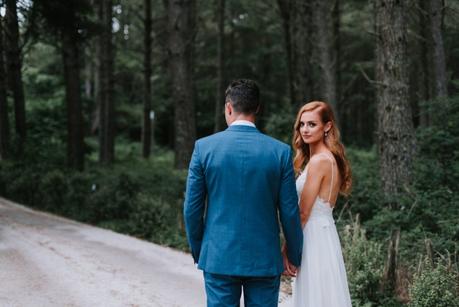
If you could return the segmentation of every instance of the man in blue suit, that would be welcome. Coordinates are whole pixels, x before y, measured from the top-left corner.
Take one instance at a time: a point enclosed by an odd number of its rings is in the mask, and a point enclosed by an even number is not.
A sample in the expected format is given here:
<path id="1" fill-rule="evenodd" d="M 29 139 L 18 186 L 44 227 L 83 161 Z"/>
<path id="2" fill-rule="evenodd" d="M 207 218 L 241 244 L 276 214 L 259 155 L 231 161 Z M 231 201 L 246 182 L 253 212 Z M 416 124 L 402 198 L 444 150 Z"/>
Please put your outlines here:
<path id="1" fill-rule="evenodd" d="M 243 288 L 245 306 L 277 306 L 280 280 L 280 275 L 284 270 L 283 261 L 280 249 L 280 221 L 286 241 L 284 260 L 288 259 L 287 271 L 292 272 L 300 265 L 303 240 L 290 147 L 259 132 L 254 125 L 256 114 L 260 108 L 258 86 L 252 80 L 238 80 L 232 82 L 225 93 L 225 118 L 229 127 L 224 131 L 199 140 L 195 144 L 193 155 L 190 163 L 184 207 L 184 214 L 187 236 L 194 260 L 198 264 L 198 268 L 204 271 L 204 275 L 208 306 L 238 306 Z"/>

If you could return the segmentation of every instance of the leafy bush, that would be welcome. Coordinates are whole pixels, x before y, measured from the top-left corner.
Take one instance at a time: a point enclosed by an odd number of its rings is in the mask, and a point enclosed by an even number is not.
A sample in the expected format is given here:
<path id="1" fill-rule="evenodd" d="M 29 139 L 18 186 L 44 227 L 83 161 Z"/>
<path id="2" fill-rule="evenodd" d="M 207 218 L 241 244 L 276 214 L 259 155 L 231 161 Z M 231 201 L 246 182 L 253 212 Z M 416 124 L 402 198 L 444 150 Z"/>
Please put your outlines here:
<path id="1" fill-rule="evenodd" d="M 458 278 L 458 274 L 448 270 L 444 265 L 438 264 L 434 267 L 426 262 L 425 268 L 419 273 L 415 275 L 413 283 L 410 288 L 411 301 L 409 305 L 412 307 L 459 307 L 459 295 L 457 286 Z"/>
<path id="2" fill-rule="evenodd" d="M 172 169 L 172 155 L 167 152 L 149 161 L 132 159 L 127 162 L 123 161 L 118 162 L 113 168 L 108 168 L 90 164 L 87 171 L 81 172 L 75 172 L 65 168 L 52 167 L 52 163 L 44 165 L 9 161 L 0 163 L 0 194 L 15 201 L 40 209 L 63 215 L 84 222 L 90 223 L 164 244 L 184 249 L 188 248 L 181 220 L 181 215 L 185 183 L 185 172 Z"/>
<path id="3" fill-rule="evenodd" d="M 59 207 L 55 208 L 58 203 L 61 206 L 65 204 L 67 200 L 68 190 L 68 181 L 66 175 L 62 171 L 58 170 L 53 170 L 48 173 L 45 173 L 38 183 L 39 187 L 39 192 L 42 196 L 39 206 L 40 208 L 51 211 L 60 209 Z"/>
<path id="4" fill-rule="evenodd" d="M 358 218 L 352 225 L 347 225 L 344 230 L 344 234 L 342 238 L 343 248 L 343 254 L 345 261 L 352 301 L 353 305 L 360 306 L 372 306 L 365 303 L 378 303 L 380 299 L 380 283 L 383 271 L 383 260 L 381 257 L 381 244 L 371 241 L 366 238 L 365 230 L 361 228 Z"/>
<path id="5" fill-rule="evenodd" d="M 92 191 L 88 196 L 84 205 L 86 209 L 91 213 L 91 217 L 88 217 L 90 222 L 95 223 L 102 221 L 123 219 L 127 220 L 132 209 L 135 196 L 139 191 L 138 185 L 133 177 L 123 172 L 115 173 L 109 172 L 104 172 L 103 176 L 93 178 L 95 179 L 91 186 Z"/>
<path id="6" fill-rule="evenodd" d="M 140 237 L 154 240 L 157 239 L 159 233 L 165 232 L 171 224 L 175 224 L 174 217 L 175 215 L 170 205 L 166 203 L 159 197 L 153 197 L 149 195 L 141 194 L 138 197 L 130 216 L 131 230 L 132 234 Z"/>

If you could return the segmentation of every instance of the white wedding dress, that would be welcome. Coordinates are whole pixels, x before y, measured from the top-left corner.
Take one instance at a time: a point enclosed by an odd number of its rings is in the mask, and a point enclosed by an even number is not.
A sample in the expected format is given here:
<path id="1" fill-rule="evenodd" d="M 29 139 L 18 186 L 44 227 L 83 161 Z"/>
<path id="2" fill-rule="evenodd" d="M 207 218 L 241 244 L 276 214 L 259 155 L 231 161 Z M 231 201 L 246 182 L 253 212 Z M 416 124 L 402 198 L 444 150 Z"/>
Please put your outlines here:
<path id="1" fill-rule="evenodd" d="M 331 190 L 329 196 L 328 202 L 317 196 L 312 208 L 311 214 L 303 230 L 304 240 L 301 265 L 293 284 L 293 307 L 344 307 L 351 306 L 351 302 L 346 274 L 340 242 L 332 214 L 333 210 L 330 204 Z M 299 199 L 305 183 L 307 175 L 307 165 L 305 171 L 296 179 L 296 187 Z M 334 164 L 335 162 L 329 155 L 323 154 Z M 334 165 L 332 168 L 332 183 L 334 174 Z"/>

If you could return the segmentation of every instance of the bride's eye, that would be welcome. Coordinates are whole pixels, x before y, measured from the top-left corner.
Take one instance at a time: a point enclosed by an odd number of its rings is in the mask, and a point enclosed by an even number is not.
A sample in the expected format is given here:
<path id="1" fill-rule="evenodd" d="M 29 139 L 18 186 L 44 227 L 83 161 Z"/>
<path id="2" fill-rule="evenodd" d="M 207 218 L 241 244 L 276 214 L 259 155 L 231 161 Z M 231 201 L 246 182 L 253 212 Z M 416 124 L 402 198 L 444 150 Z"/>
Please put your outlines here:
<path id="1" fill-rule="evenodd" d="M 309 125 L 308 126 L 311 128 L 315 127 L 316 125 L 316 124 L 311 122 L 307 124 Z"/>

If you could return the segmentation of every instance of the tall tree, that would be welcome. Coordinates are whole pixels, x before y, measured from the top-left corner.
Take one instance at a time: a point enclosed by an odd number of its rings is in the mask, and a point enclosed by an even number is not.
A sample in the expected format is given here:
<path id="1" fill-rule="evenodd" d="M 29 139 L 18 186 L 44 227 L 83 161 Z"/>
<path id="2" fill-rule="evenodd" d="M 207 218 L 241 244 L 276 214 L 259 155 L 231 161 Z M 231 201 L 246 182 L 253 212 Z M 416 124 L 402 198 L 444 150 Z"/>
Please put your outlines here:
<path id="1" fill-rule="evenodd" d="M 114 84 L 113 70 L 114 64 L 114 47 L 112 41 L 112 34 L 113 0 L 100 0 L 99 14 L 102 25 L 102 30 L 99 39 L 99 58 L 100 66 L 99 77 L 100 79 L 99 84 L 100 88 L 99 93 L 99 105 L 100 109 L 99 114 L 100 121 L 99 128 L 99 144 L 100 148 L 99 157 L 99 162 L 109 164 L 114 161 L 114 138 L 115 136 L 114 115 L 115 117 L 113 96 Z"/>
<path id="2" fill-rule="evenodd" d="M 284 46 L 286 54 L 288 73 L 288 86 L 290 102 L 293 106 L 295 103 L 294 76 L 293 77 L 294 71 L 292 53 L 292 38 L 291 34 L 292 28 L 292 14 L 291 7 L 294 1 L 290 0 L 279 0 L 277 1 L 282 21 L 284 36 Z"/>
<path id="3" fill-rule="evenodd" d="M 313 63 L 317 63 L 317 68 L 314 70 L 315 74 L 314 78 L 317 79 L 317 91 L 316 95 L 318 99 L 324 100 L 331 104 L 334 110 L 337 111 L 337 68 L 336 36 L 335 12 L 336 0 L 314 0 L 312 6 L 313 12 L 312 17 L 314 41 L 312 45 L 313 53 Z"/>
<path id="4" fill-rule="evenodd" d="M 0 161 L 6 158 L 8 153 L 9 141 L 9 123 L 8 114 L 7 95 L 6 90 L 7 86 L 6 82 L 7 78 L 5 69 L 4 52 L 4 39 L 3 22 L 3 18 L 0 14 Z"/>
<path id="5" fill-rule="evenodd" d="M 151 88 L 151 81 L 152 69 L 151 65 L 152 43 L 152 19 L 151 0 L 144 0 L 144 71 L 144 99 L 143 118 L 142 141 L 143 150 L 142 152 L 144 158 L 148 158 L 150 154 L 151 148 L 151 144 L 152 134 L 150 114 L 151 110 L 151 101 L 152 97 Z"/>
<path id="6" fill-rule="evenodd" d="M 418 20 L 419 34 L 420 39 L 417 40 L 415 45 L 419 51 L 419 55 L 417 63 L 413 66 L 414 76 L 417 80 L 416 84 L 417 94 L 415 98 L 417 103 L 415 105 L 417 109 L 419 124 L 422 126 L 428 126 L 430 121 L 428 112 L 425 112 L 419 102 L 428 101 L 433 97 L 434 89 L 435 86 L 432 85 L 433 75 L 433 60 L 431 44 L 432 36 L 430 33 L 430 20 L 427 6 L 430 4 L 423 0 L 419 0 L 418 4 L 419 8 Z"/>
<path id="7" fill-rule="evenodd" d="M 378 107 L 377 115 L 378 119 L 378 139 L 381 179 L 383 191 L 388 195 L 397 195 L 405 186 L 411 182 L 411 174 L 412 160 L 415 148 L 415 140 L 411 109 L 408 97 L 407 50 L 407 45 L 405 11 L 405 2 L 396 0 L 375 0 L 376 24 L 376 83 L 378 87 L 376 96 Z"/>
<path id="8" fill-rule="evenodd" d="M 336 112 L 339 113 L 340 106 L 341 100 L 341 66 L 341 36 L 340 32 L 341 22 L 341 13 L 340 0 L 334 0 L 333 11 L 332 9 L 333 27 L 333 44 L 332 48 L 334 53 L 333 55 L 335 60 L 334 68 L 336 77 L 335 93 L 336 97 Z M 339 118 L 339 116 L 336 117 Z"/>
<path id="9" fill-rule="evenodd" d="M 448 96 L 447 85 L 446 66 L 445 55 L 441 26 L 442 22 L 443 10 L 443 1 L 439 0 L 429 0 L 427 5 L 429 12 L 432 39 L 433 47 L 433 58 L 435 81 L 435 97 L 444 97 Z"/>
<path id="10" fill-rule="evenodd" d="M 14 102 L 15 125 L 15 129 L 18 136 L 18 149 L 21 154 L 24 146 L 26 135 L 26 123 L 25 102 L 21 70 L 22 66 L 21 59 L 21 54 L 19 36 L 19 29 L 17 13 L 17 0 L 6 0 L 5 28 L 6 38 L 6 51 L 7 69 L 9 88 L 12 93 Z"/>
<path id="11" fill-rule="evenodd" d="M 33 4 L 35 10 L 43 22 L 36 25 L 39 26 L 44 25 L 40 32 L 51 34 L 52 40 L 56 44 L 60 51 L 62 56 L 65 91 L 65 98 L 67 118 L 67 163 L 69 167 L 79 170 L 83 170 L 84 166 L 84 124 L 82 112 L 81 91 L 81 79 L 80 74 L 82 66 L 81 61 L 83 37 L 83 33 L 87 33 L 89 26 L 86 16 L 90 10 L 90 6 L 88 0 L 69 0 L 64 2 L 56 0 L 36 0 Z"/>
<path id="12" fill-rule="evenodd" d="M 81 51 L 77 20 L 74 9 L 69 4 L 68 8 L 70 11 L 68 12 L 69 22 L 73 19 L 72 26 L 62 31 L 62 52 L 64 67 L 64 74 L 66 98 L 67 120 L 68 139 L 67 154 L 67 160 L 70 167 L 80 170 L 84 169 L 84 162 L 83 139 L 84 135 L 80 87 L 81 85 L 80 77 L 81 59 Z"/>
<path id="13" fill-rule="evenodd" d="M 311 0 L 304 1 L 302 0 L 290 0 L 289 21 L 290 19 L 291 59 L 292 78 L 293 100 L 296 106 L 308 101 L 314 96 L 313 89 L 313 83 L 311 62 L 312 56 L 312 48 L 311 35 L 313 30 L 310 22 L 312 15 L 311 9 L 312 5 Z"/>
<path id="14" fill-rule="evenodd" d="M 183 169 L 188 166 L 191 156 L 196 136 L 195 110 L 193 80 L 193 64 L 192 57 L 195 34 L 195 8 L 196 4 L 195 0 L 169 0 L 167 5 L 168 13 L 168 56 L 169 72 L 172 85 L 172 96 L 174 103 L 174 115 L 175 138 L 174 142 L 175 152 L 175 168 Z"/>
<path id="15" fill-rule="evenodd" d="M 222 124 L 222 115 L 225 86 L 224 83 L 224 61 L 225 39 L 224 27 L 225 15 L 225 0 L 217 0 L 217 21 L 218 25 L 217 46 L 217 81 L 216 96 L 215 107 L 214 128 L 214 132 L 220 131 Z"/>

